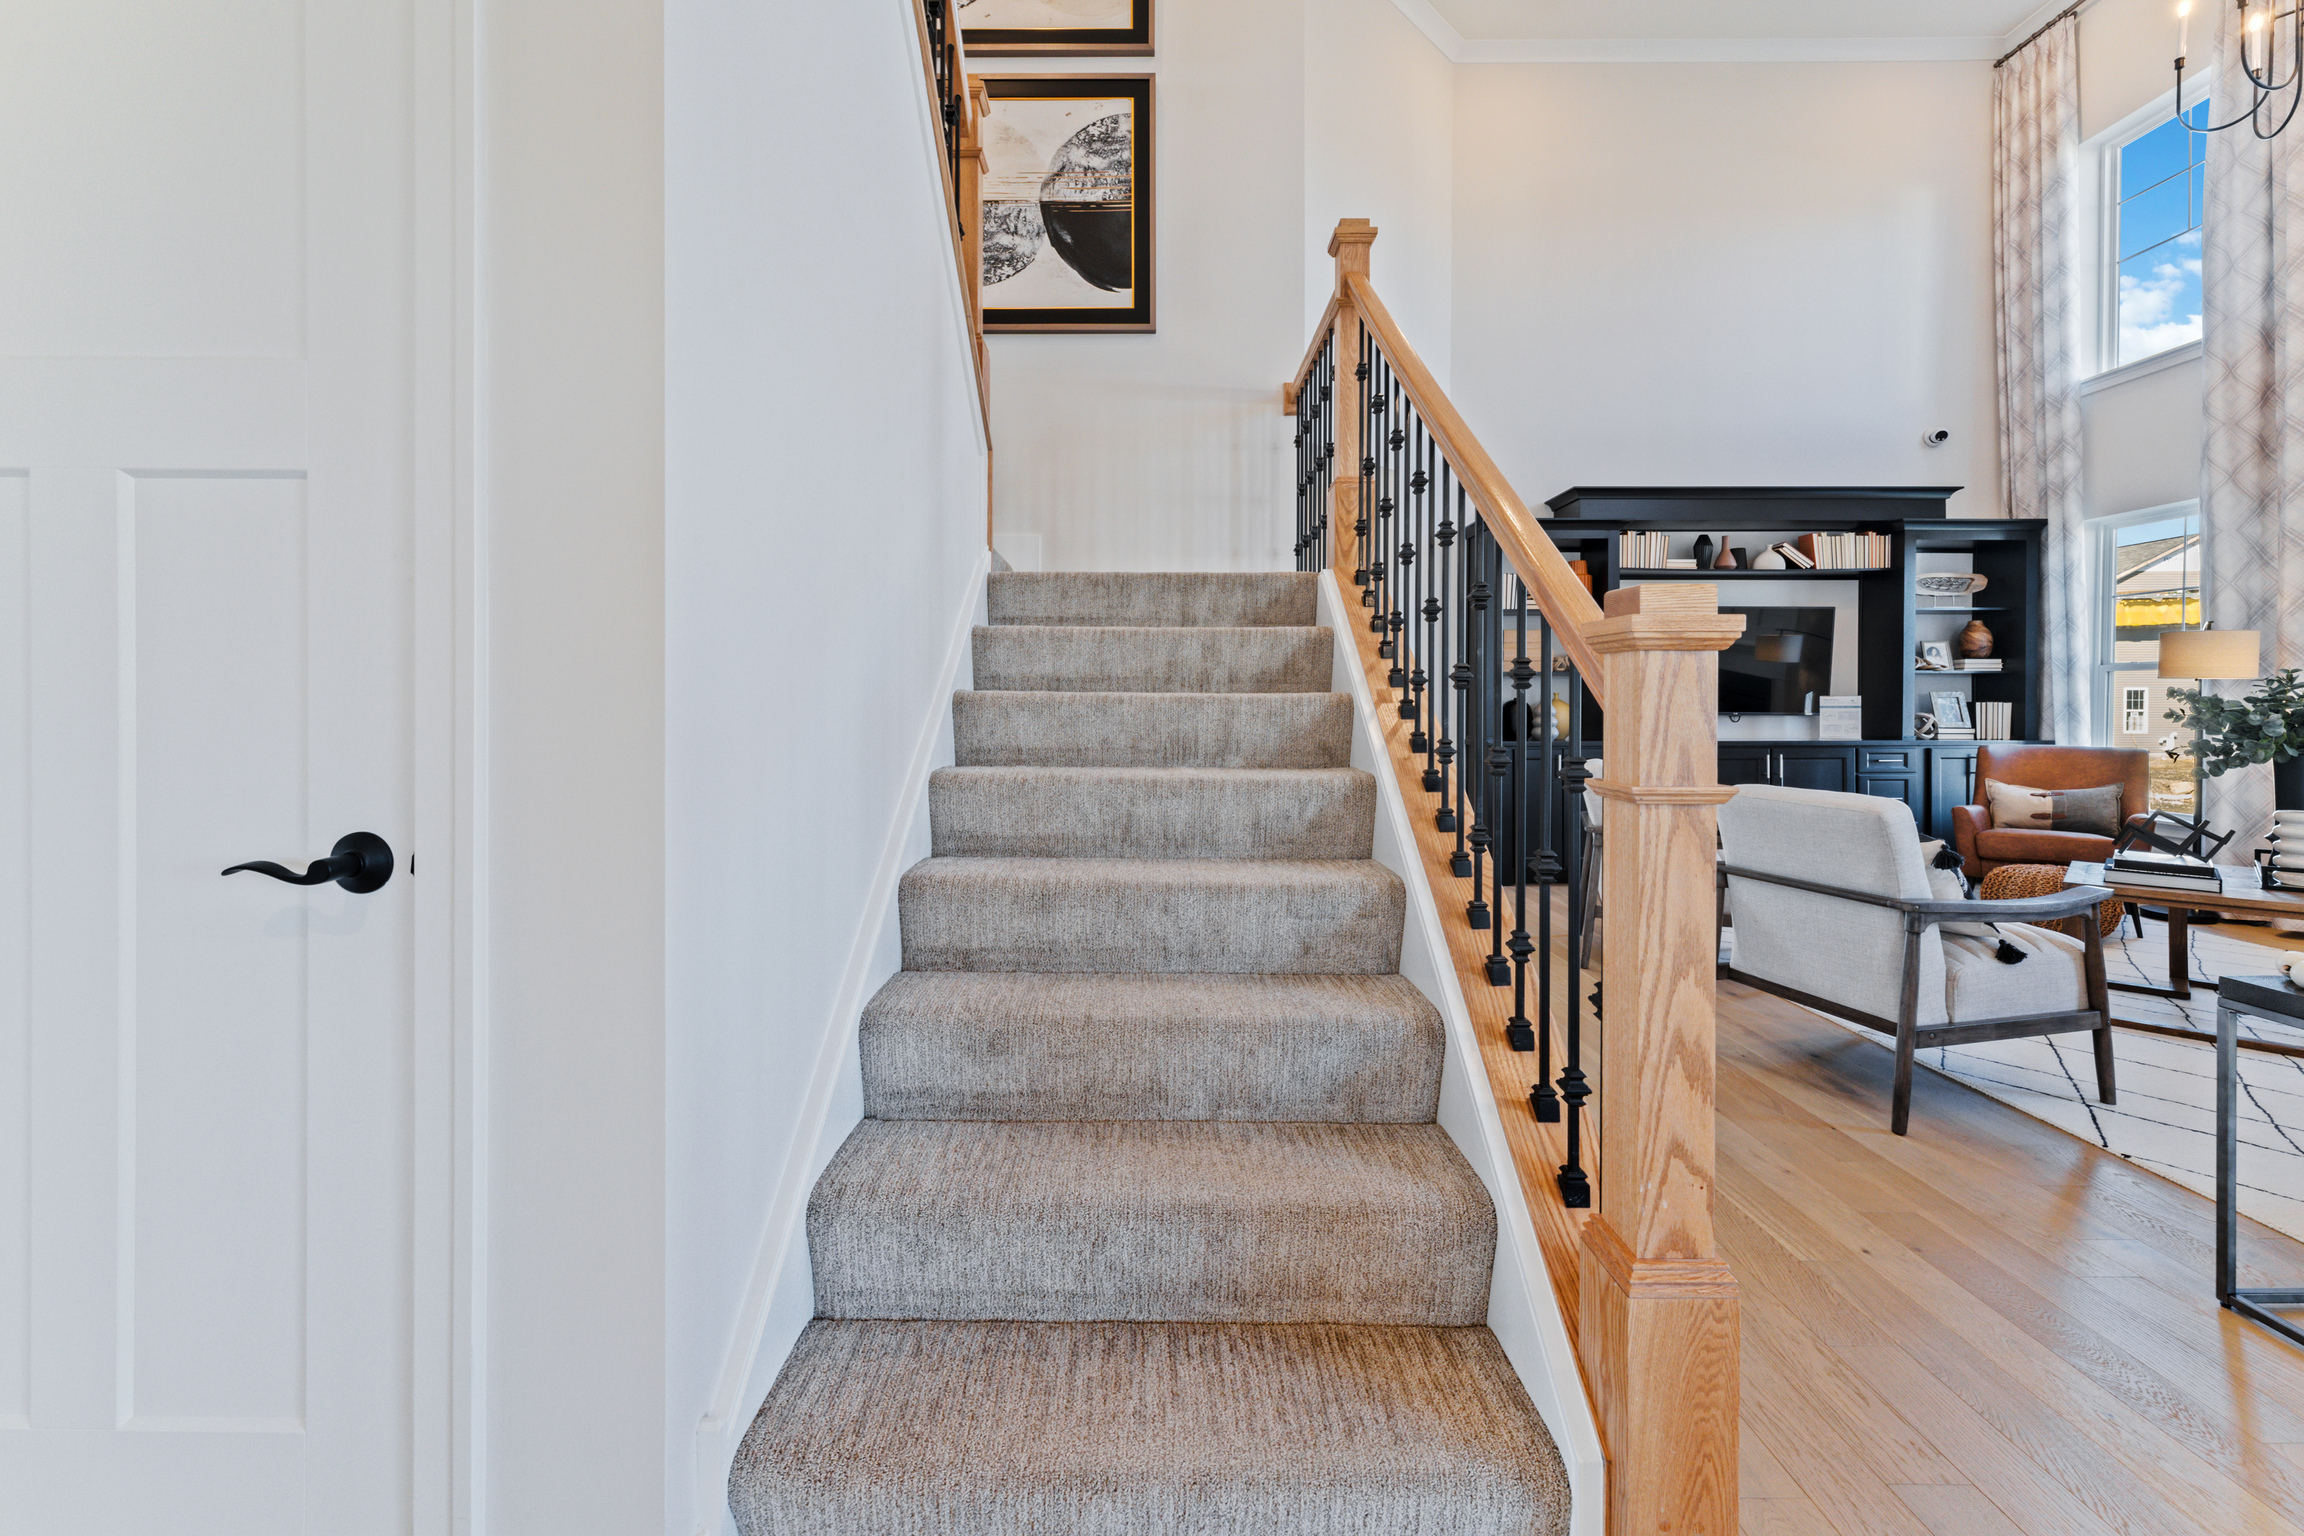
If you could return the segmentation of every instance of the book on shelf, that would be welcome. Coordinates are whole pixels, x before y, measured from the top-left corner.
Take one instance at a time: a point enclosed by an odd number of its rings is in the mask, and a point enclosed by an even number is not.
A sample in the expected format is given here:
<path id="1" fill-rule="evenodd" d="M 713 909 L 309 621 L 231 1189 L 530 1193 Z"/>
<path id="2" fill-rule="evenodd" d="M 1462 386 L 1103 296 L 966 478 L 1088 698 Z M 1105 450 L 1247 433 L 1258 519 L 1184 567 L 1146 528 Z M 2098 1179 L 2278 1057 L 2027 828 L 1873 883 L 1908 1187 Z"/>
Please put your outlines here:
<path id="1" fill-rule="evenodd" d="M 2002 660 L 1997 658 L 1955 658 L 1951 669 L 1957 672 L 1999 672 L 2003 670 Z"/>
<path id="2" fill-rule="evenodd" d="M 1619 564 L 1625 568 L 1647 570 L 1668 568 L 1670 535 L 1660 531 L 1626 531 L 1619 534 Z"/>
<path id="3" fill-rule="evenodd" d="M 1818 570 L 1851 570 L 1884 569 L 1889 563 L 1891 541 L 1887 535 L 1858 532 L 1803 533 L 1793 544 L 1805 559 L 1804 563 Z"/>
<path id="4" fill-rule="evenodd" d="M 1790 566 L 1800 569 L 1813 569 L 1815 561 L 1792 541 L 1783 541 L 1770 546 L 1771 550 L 1785 559 Z"/>
<path id="5" fill-rule="evenodd" d="M 1939 722 L 1936 739 L 1950 741 L 1970 741 L 1978 739 L 1973 726 L 1950 725 Z"/>
<path id="6" fill-rule="evenodd" d="M 1674 570 L 1695 570 L 1699 568 L 1696 560 L 1692 557 L 1666 558 L 1662 568 Z"/>
<path id="7" fill-rule="evenodd" d="M 2103 863 L 2107 873 L 2123 880 L 2138 877 L 2208 887 L 2220 886 L 2222 876 L 2209 861 L 2188 855 L 2175 855 L 2143 851 L 2128 851 L 2111 854 Z"/>
<path id="8" fill-rule="evenodd" d="M 1975 730 L 1979 740 L 2010 740 L 2013 719 L 2013 704 L 2006 702 L 1977 701 L 1972 706 Z"/>

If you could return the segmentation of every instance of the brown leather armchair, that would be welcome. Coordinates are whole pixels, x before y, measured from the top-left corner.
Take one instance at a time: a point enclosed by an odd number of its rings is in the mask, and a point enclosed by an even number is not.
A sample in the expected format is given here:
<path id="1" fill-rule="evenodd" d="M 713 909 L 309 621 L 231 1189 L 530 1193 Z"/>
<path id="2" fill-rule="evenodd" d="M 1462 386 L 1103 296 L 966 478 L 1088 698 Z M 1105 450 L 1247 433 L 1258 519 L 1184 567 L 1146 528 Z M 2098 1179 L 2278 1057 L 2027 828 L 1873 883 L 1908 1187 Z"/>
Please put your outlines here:
<path id="1" fill-rule="evenodd" d="M 1984 747 L 1978 749 L 1974 795 L 1981 802 L 1985 779 L 2043 789 L 2083 789 L 2117 783 L 2122 786 L 2121 823 L 2147 813 L 2150 758 L 2145 750 L 2048 745 Z M 1993 827 L 1987 806 L 1980 803 L 1956 807 L 1951 812 L 1952 840 L 1971 879 L 2008 864 L 2057 864 L 2104 859 L 2111 851 L 2114 838 L 2077 832 Z"/>

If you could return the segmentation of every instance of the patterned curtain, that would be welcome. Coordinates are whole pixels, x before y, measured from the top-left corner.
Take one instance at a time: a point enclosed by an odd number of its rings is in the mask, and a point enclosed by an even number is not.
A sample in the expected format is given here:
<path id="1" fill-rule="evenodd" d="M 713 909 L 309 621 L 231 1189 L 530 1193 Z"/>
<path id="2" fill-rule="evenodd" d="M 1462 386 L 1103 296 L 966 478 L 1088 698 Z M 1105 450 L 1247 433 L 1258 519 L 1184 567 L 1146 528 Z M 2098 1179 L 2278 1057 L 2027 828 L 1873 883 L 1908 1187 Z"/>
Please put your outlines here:
<path id="1" fill-rule="evenodd" d="M 2079 112 L 2077 17 L 2066 17 L 1994 71 L 1994 219 L 1999 441 L 2007 516 L 2048 520 L 2043 543 L 2045 668 L 2042 711 L 2049 736 L 2064 743 L 2088 743 L 2093 652 L 2087 619 L 2081 487 L 2081 419 L 2078 396 L 2078 304 L 2072 256 L 2078 225 Z"/>
<path id="2" fill-rule="evenodd" d="M 2207 615 L 2219 628 L 2261 630 L 2265 669 L 2304 665 L 2304 380 L 2304 165 L 2304 113 L 2285 132 L 2263 141 L 2246 124 L 2210 136 L 2202 249 L 2206 415 L 2203 491 L 2203 584 Z M 2208 780 L 2208 808 L 2217 824 L 2254 839 L 2267 829 L 2273 806 L 2270 768 L 2258 766 Z M 2239 33 L 2231 7 L 2220 7 L 2212 111 L 2226 121 L 2251 98 L 2236 56 Z M 2285 93 L 2266 105 L 2264 128 L 2277 127 L 2292 98 Z M 2218 691 L 2232 694 L 2246 685 L 2225 683 Z"/>

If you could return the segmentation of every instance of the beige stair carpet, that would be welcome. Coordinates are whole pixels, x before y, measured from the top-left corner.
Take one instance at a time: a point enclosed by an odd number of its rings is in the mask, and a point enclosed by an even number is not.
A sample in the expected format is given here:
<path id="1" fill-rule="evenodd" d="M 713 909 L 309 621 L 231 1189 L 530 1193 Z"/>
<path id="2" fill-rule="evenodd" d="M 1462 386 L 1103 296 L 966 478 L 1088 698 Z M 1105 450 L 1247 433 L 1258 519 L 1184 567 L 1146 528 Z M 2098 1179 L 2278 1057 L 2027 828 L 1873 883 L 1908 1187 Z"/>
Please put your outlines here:
<path id="1" fill-rule="evenodd" d="M 1496 1239 L 1494 1211 L 1474 1172 L 1435 1121 L 1443 1054 L 1439 1014 L 1398 972 L 1405 907 L 1402 882 L 1371 859 L 1376 783 L 1350 766 L 1350 700 L 1327 691 L 1333 650 L 1309 575 L 998 574 L 975 643 L 976 688 L 954 697 L 957 766 L 932 778 L 932 856 L 906 874 L 899 895 L 905 969 L 866 1006 L 861 1039 L 866 1115 L 814 1189 L 807 1221 L 818 1311 L 751 1428 L 731 1475 L 730 1502 L 745 1536 L 1286 1533 L 1290 1536 L 1557 1536 L 1569 1522 L 1566 1475 L 1541 1420 L 1485 1323 Z"/>

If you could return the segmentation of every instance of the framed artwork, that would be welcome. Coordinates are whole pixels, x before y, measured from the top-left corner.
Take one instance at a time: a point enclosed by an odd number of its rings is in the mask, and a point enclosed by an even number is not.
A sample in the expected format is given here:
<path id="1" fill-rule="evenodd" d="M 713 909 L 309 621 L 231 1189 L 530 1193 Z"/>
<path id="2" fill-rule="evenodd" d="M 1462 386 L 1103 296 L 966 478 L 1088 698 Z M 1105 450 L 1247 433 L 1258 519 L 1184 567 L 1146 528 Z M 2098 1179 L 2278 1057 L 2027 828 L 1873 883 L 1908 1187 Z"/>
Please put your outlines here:
<path id="1" fill-rule="evenodd" d="M 1953 669 L 1949 642 L 1923 642 L 1920 647 L 1920 663 L 1923 670 L 1949 671 Z"/>
<path id="2" fill-rule="evenodd" d="M 1151 21 L 1152 0 L 957 0 L 957 14 L 966 53 L 971 57 L 1151 54 L 1154 50 Z"/>
<path id="3" fill-rule="evenodd" d="M 1973 723 L 1967 709 L 1965 695 L 1956 691 L 1941 691 L 1930 694 L 1933 711 L 1940 725 L 1946 724 L 1958 727 L 1972 727 Z"/>
<path id="4" fill-rule="evenodd" d="M 1154 331 L 1153 79 L 1150 75 L 984 76 L 989 109 L 982 124 L 981 297 L 986 332 Z"/>

